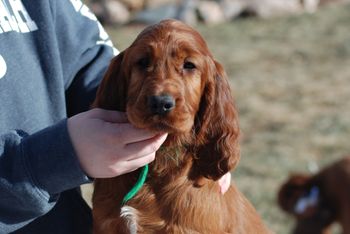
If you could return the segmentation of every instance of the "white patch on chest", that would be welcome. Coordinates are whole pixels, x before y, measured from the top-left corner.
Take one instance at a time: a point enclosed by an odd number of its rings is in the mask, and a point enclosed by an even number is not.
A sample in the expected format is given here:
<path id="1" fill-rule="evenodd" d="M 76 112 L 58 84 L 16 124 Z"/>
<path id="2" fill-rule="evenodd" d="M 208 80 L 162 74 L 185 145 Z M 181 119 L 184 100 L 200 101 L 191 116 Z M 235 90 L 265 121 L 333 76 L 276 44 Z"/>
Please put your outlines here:
<path id="1" fill-rule="evenodd" d="M 127 226 L 130 231 L 131 234 L 136 234 L 137 232 L 137 210 L 132 207 L 128 206 L 124 206 L 121 208 L 121 212 L 120 217 L 124 218 L 126 220 Z"/>

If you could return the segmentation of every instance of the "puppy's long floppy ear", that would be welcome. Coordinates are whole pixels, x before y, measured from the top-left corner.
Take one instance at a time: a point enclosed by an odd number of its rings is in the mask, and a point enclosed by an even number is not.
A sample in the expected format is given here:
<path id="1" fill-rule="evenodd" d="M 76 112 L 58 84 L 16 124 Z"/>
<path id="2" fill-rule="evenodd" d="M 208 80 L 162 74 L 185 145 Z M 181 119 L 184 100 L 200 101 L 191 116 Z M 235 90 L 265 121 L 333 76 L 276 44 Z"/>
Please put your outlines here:
<path id="1" fill-rule="evenodd" d="M 93 104 L 93 107 L 97 107 L 109 110 L 116 110 L 125 112 L 127 89 L 127 84 L 126 75 L 122 68 L 124 53 L 124 51 L 117 56 L 113 58 L 103 79 L 97 91 L 96 98 Z"/>
<path id="2" fill-rule="evenodd" d="M 233 168 L 239 160 L 239 130 L 237 113 L 234 104 L 226 73 L 219 63 L 210 59 L 212 64 L 210 68 L 208 80 L 205 86 L 199 110 L 195 122 L 197 138 L 197 158 L 194 159 L 194 165 L 193 176 L 198 178 L 202 176 L 210 179 L 217 180 Z"/>

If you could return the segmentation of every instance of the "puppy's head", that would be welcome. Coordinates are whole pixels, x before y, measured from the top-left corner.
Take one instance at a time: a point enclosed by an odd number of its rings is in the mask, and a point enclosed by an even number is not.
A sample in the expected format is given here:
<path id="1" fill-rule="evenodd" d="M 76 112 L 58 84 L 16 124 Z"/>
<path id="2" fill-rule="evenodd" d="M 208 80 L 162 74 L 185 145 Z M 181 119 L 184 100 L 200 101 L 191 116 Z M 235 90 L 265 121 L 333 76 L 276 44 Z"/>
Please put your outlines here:
<path id="1" fill-rule="evenodd" d="M 94 106 L 122 111 L 126 111 L 129 121 L 137 127 L 154 131 L 168 132 L 170 136 L 183 143 L 193 146 L 199 156 L 195 161 L 201 170 L 204 176 L 217 179 L 233 167 L 238 158 L 238 125 L 236 113 L 225 72 L 219 63 L 214 60 L 204 40 L 199 33 L 183 23 L 175 20 L 166 20 L 143 30 L 129 48 L 114 58 L 101 85 Z M 211 171 L 215 166 L 217 172 Z"/>
<path id="2" fill-rule="evenodd" d="M 201 97 L 208 78 L 207 76 L 212 62 L 211 57 L 203 39 L 199 35 L 198 33 L 178 21 L 168 20 L 160 23 L 144 30 L 125 53 L 125 61 L 128 65 L 129 73 L 128 75 L 129 79 L 126 110 L 130 121 L 138 127 L 177 134 L 190 133 L 194 124 L 196 114 L 199 108 Z"/>

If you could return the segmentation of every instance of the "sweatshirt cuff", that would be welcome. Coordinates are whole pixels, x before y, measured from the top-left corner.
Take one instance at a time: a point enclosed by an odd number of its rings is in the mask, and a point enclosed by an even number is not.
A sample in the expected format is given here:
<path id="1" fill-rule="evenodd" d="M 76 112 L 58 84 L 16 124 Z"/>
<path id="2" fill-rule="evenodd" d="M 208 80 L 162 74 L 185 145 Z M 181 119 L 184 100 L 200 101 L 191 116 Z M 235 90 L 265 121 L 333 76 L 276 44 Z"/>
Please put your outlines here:
<path id="1" fill-rule="evenodd" d="M 24 139 L 22 143 L 24 153 L 26 153 L 25 158 L 27 169 L 34 184 L 51 195 L 56 195 L 66 190 L 74 188 L 91 181 L 81 168 L 68 133 L 67 124 L 67 119 L 64 119 L 57 124 L 42 130 Z"/>

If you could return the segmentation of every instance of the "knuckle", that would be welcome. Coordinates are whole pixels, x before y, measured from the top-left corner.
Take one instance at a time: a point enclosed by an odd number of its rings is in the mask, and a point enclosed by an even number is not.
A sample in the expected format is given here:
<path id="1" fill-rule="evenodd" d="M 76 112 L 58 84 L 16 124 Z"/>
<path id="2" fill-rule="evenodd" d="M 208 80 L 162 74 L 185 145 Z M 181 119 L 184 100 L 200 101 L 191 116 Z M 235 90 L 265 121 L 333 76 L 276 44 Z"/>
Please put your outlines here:
<path id="1" fill-rule="evenodd" d="M 125 133 L 124 135 L 122 129 L 121 129 L 117 126 L 111 126 L 111 124 L 107 123 L 105 123 L 105 126 L 104 126 L 106 134 L 105 136 L 108 141 L 114 144 L 124 143 L 125 141 Z"/>
<path id="2" fill-rule="evenodd" d="M 121 124 L 115 123 L 117 124 L 113 124 L 113 126 L 108 126 L 111 136 L 112 137 L 115 139 L 120 141 L 123 142 L 125 141 L 127 135 L 127 131 L 126 133 L 125 129 L 122 124 Z"/>
<path id="3" fill-rule="evenodd" d="M 90 114 L 92 115 L 96 115 L 100 113 L 101 111 L 101 109 L 99 108 L 94 108 L 90 110 Z"/>
<path id="4" fill-rule="evenodd" d="M 151 151 L 152 153 L 157 151 L 159 148 L 158 144 L 154 143 L 150 145 Z"/>
<path id="5" fill-rule="evenodd" d="M 117 176 L 121 174 L 122 174 L 119 168 L 117 167 L 110 167 L 108 171 L 108 173 L 110 176 L 111 177 Z"/>
<path id="6" fill-rule="evenodd" d="M 150 163 L 150 162 L 154 161 L 155 157 L 155 153 L 153 153 L 148 156 L 146 161 L 148 162 L 146 163 Z"/>

